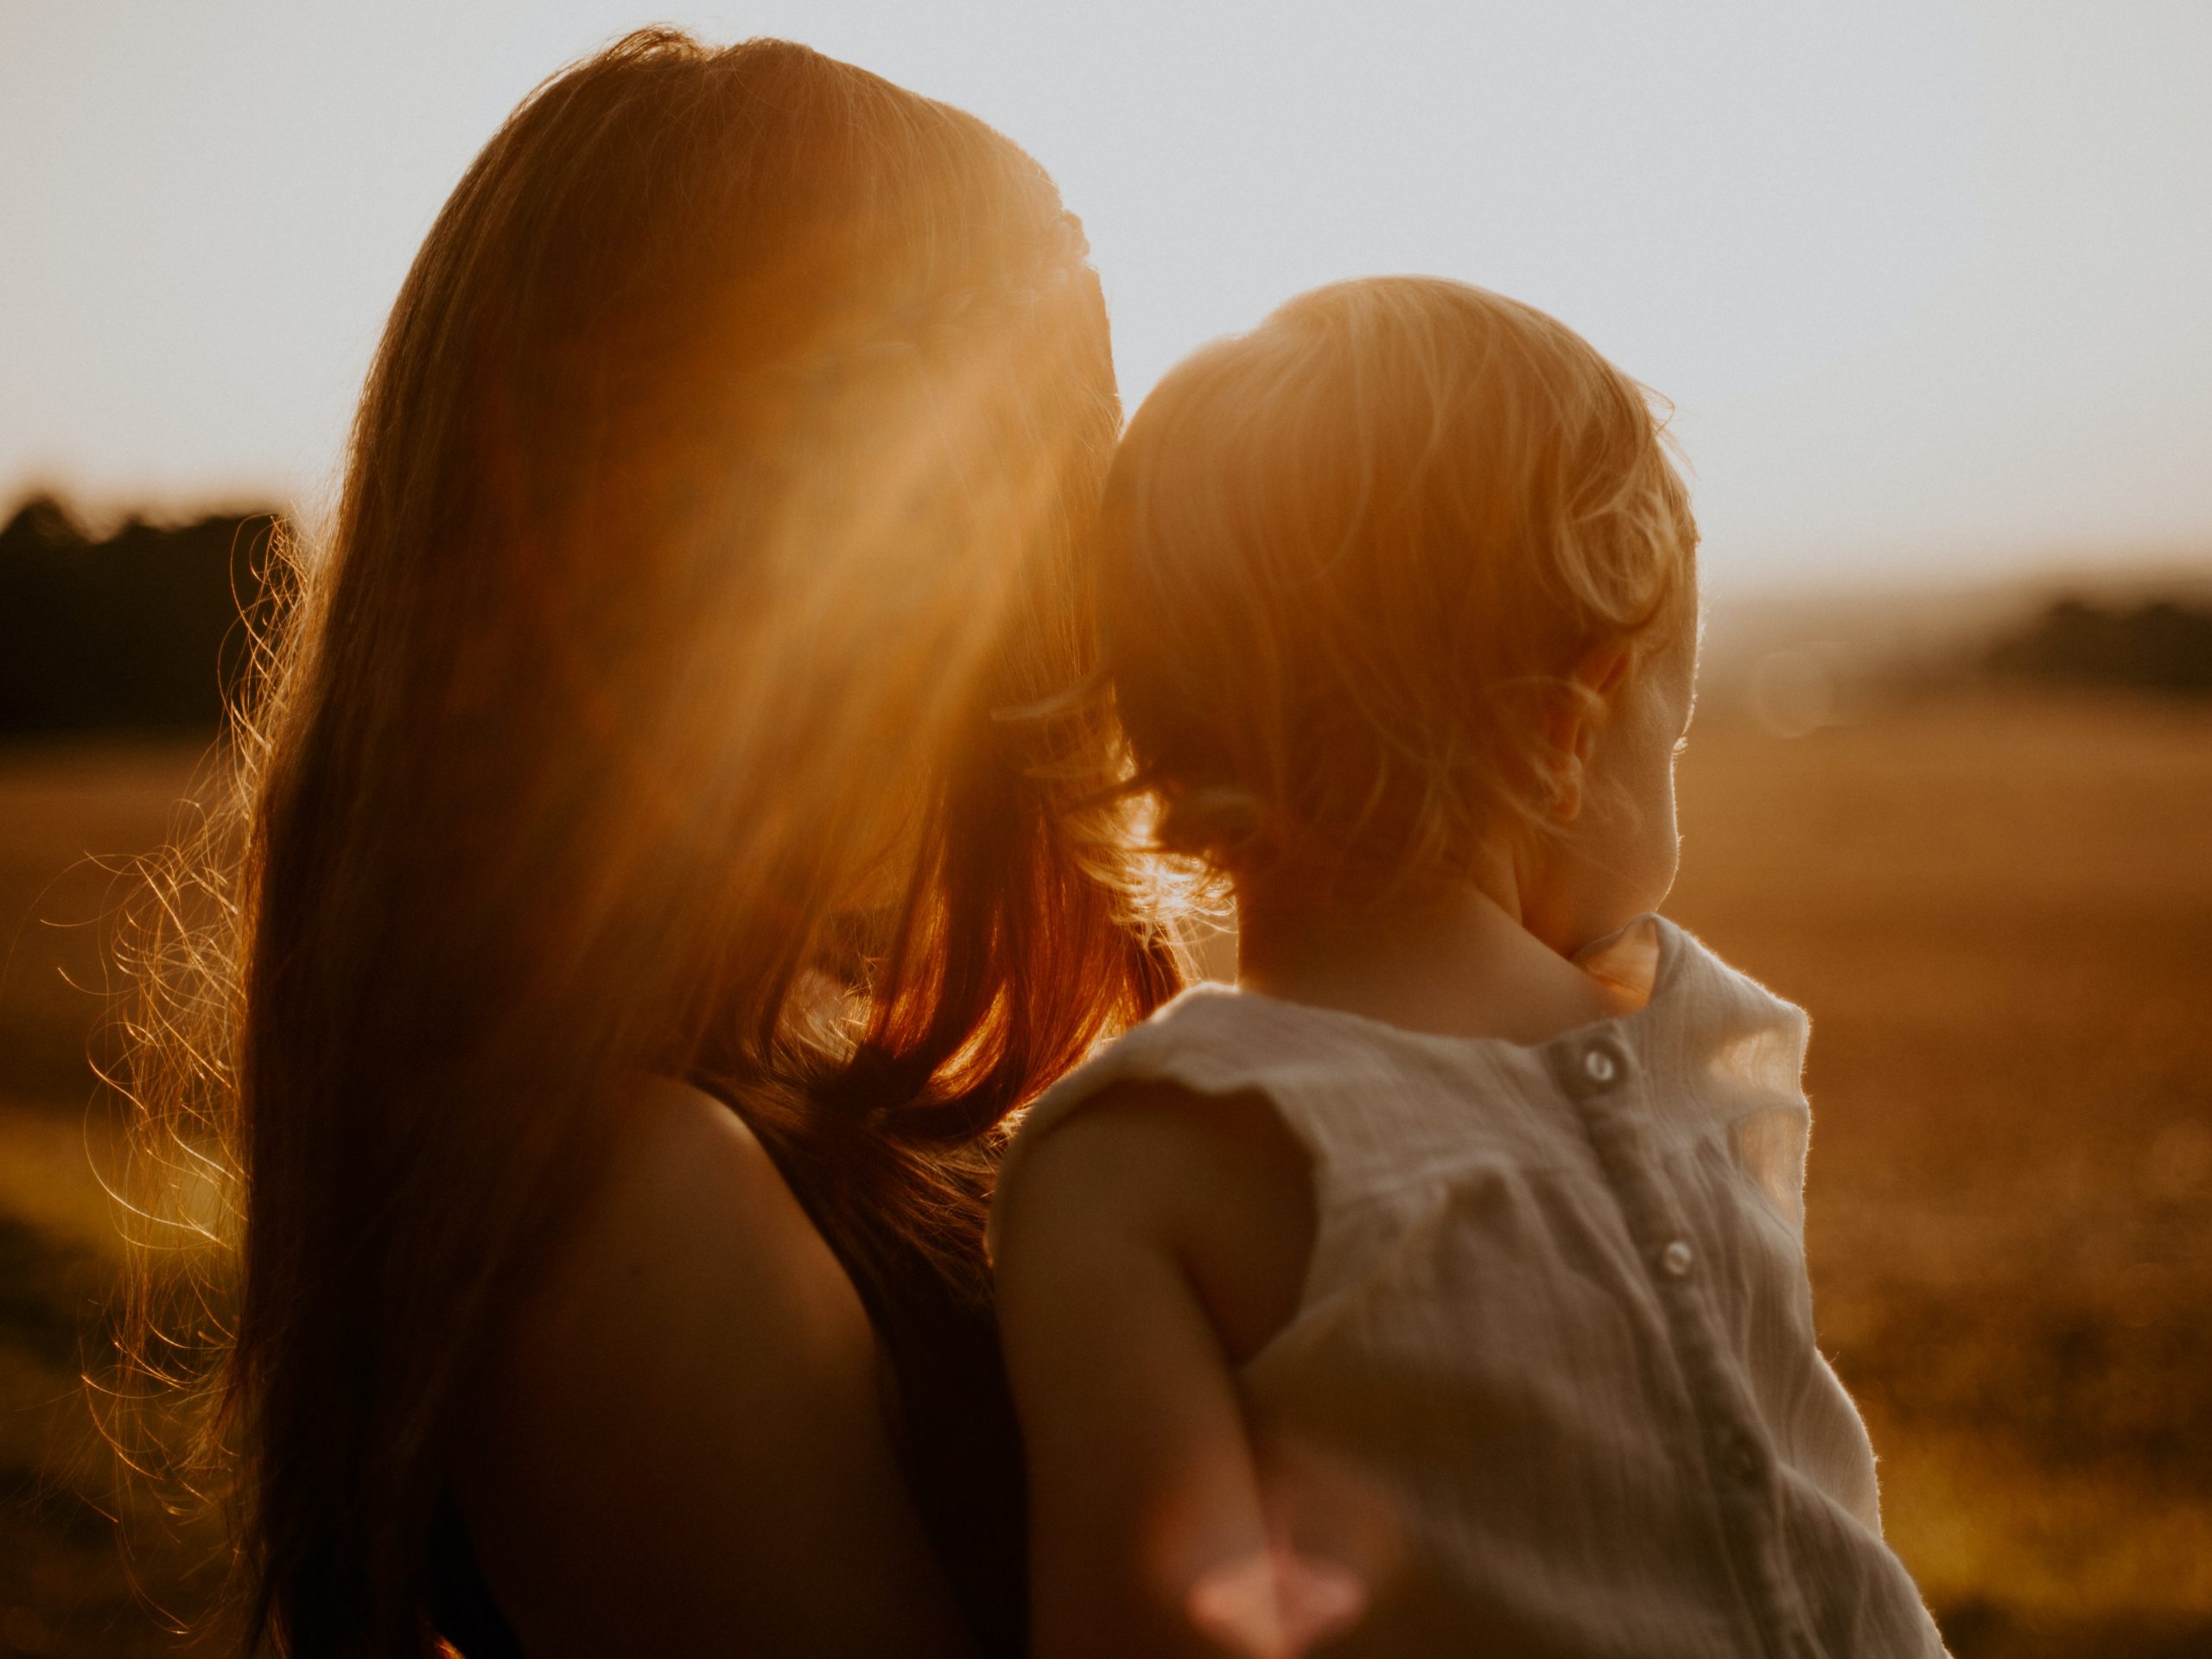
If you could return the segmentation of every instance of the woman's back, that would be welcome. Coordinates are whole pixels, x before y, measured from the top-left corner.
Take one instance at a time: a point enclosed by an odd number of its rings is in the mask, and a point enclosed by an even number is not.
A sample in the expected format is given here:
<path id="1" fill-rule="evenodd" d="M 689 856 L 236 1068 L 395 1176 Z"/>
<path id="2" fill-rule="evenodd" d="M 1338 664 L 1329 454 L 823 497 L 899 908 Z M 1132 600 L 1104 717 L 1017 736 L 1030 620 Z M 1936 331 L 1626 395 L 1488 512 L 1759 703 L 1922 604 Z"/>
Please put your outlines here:
<path id="1" fill-rule="evenodd" d="M 470 1659 L 757 1646 L 766 1651 L 1020 1652 L 1026 1612 L 1020 1454 L 988 1308 L 964 1300 L 916 1252 L 893 1281 L 841 1252 L 810 1215 L 807 1196 L 725 1103 L 680 1084 L 651 1082 L 630 1103 L 636 1128 L 473 1399 L 435 1585 L 442 1630 Z M 765 1607 L 796 1622 L 789 1629 L 761 1624 Z"/>

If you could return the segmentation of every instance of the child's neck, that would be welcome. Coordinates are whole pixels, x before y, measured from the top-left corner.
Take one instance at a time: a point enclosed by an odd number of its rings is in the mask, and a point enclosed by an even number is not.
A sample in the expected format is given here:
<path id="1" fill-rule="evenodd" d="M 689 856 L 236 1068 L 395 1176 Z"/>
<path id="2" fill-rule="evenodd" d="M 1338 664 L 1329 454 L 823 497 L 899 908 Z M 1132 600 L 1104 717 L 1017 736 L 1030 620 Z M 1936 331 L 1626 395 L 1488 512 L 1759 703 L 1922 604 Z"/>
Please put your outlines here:
<path id="1" fill-rule="evenodd" d="M 1544 943 L 1523 925 L 1516 884 L 1507 869 L 1492 880 L 1424 887 L 1376 902 L 1336 901 L 1295 880 L 1241 882 L 1237 889 L 1239 987 L 1281 1000 L 1350 1013 L 1426 1033 L 1536 1043 L 1623 1011 L 1599 982 Z"/>

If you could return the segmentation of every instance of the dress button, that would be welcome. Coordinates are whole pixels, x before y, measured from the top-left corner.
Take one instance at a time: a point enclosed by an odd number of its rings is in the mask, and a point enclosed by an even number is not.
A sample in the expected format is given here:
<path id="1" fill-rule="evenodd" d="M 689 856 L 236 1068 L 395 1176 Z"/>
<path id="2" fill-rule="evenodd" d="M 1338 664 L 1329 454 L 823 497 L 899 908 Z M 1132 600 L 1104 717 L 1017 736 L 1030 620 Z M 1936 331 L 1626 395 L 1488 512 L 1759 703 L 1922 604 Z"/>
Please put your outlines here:
<path id="1" fill-rule="evenodd" d="M 1583 1073 L 1592 1082 L 1601 1086 L 1612 1083 L 1619 1074 L 1620 1066 L 1614 1056 L 1604 1048 L 1593 1047 L 1586 1051 L 1583 1058 Z"/>
<path id="2" fill-rule="evenodd" d="M 1670 1276 L 1680 1278 L 1688 1272 L 1694 1260 L 1694 1250 L 1688 1242 L 1678 1238 L 1669 1243 L 1661 1253 L 1661 1264 L 1664 1272 Z"/>
<path id="3" fill-rule="evenodd" d="M 1757 1440 L 1748 1433 L 1738 1431 L 1729 1435 L 1723 1450 L 1723 1463 L 1727 1471 L 1740 1482 L 1749 1484 L 1757 1481 L 1764 1472 L 1764 1455 Z"/>

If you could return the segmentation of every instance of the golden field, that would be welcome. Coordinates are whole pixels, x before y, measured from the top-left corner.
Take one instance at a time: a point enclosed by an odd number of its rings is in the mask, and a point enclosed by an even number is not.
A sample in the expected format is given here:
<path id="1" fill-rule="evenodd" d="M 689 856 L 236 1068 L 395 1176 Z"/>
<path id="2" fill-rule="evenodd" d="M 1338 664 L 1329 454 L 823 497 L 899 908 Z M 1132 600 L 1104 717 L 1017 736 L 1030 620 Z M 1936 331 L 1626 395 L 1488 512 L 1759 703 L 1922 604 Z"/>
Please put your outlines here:
<path id="1" fill-rule="evenodd" d="M 1959 1654 L 2203 1655 L 2212 1648 L 2212 708 L 2107 701 L 1953 697 L 1894 706 L 1791 741 L 1719 721 L 1695 731 L 1682 767 L 1683 874 L 1669 908 L 1726 956 L 1813 1013 L 1808 1243 L 1822 1342 L 1861 1403 L 1882 1458 L 1886 1522 Z"/>
<path id="2" fill-rule="evenodd" d="M 1726 956 L 1813 1011 L 1814 1146 L 1808 1225 L 1822 1338 L 1874 1430 L 1891 1537 L 1919 1577 L 1960 1659 L 2002 1655 L 2124 1659 L 2212 1653 L 2212 705 L 1956 694 L 1875 705 L 1858 721 L 1785 741 L 1748 721 L 1702 718 L 1682 769 L 1685 867 L 1672 910 Z M 100 1510 L 114 1496 L 77 1378 L 81 1358 L 99 1356 L 99 1300 L 114 1262 L 111 1227 L 92 1167 L 107 1154 L 83 1056 L 98 1018 L 100 973 L 97 920 L 120 893 L 83 854 L 131 855 L 159 839 L 198 758 L 193 747 L 82 745 L 0 750 L 0 1653 L 130 1654 L 168 1649 L 140 1593 L 179 1604 L 169 1554 L 149 1554 L 133 1592 Z"/>

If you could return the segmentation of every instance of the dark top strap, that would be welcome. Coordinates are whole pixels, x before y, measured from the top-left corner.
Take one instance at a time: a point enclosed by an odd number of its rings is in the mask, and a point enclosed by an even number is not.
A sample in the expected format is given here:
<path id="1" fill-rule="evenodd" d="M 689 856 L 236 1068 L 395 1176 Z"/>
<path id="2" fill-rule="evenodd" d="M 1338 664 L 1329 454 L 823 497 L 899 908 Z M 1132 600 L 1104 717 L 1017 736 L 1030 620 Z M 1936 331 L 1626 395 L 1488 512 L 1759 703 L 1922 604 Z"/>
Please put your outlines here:
<path id="1" fill-rule="evenodd" d="M 1028 1598 L 1026 1486 L 1021 1447 L 994 1311 L 956 1294 L 918 1254 L 899 1285 L 864 1301 L 888 1352 L 899 1390 L 896 1446 L 917 1513 L 984 1659 L 1018 1659 L 1027 1652 Z"/>

